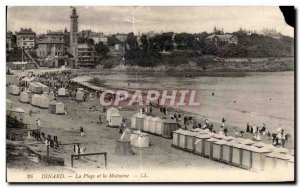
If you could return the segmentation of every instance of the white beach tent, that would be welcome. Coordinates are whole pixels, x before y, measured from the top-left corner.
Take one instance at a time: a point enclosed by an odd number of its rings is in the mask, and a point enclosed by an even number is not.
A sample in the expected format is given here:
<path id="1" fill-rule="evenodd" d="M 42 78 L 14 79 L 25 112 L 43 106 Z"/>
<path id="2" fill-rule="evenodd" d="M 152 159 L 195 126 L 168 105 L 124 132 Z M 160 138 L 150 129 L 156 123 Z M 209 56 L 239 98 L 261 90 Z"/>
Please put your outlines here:
<path id="1" fill-rule="evenodd" d="M 39 104 L 39 101 L 41 96 L 37 94 L 34 94 L 32 97 L 31 103 L 33 106 L 37 106 L 38 108 Z"/>
<path id="2" fill-rule="evenodd" d="M 67 92 L 65 88 L 59 88 L 58 91 L 58 96 L 66 96 L 67 94 Z"/>
<path id="3" fill-rule="evenodd" d="M 139 114 L 137 118 L 136 127 L 136 129 L 141 130 L 143 130 L 144 125 L 144 121 L 145 115 L 143 114 Z"/>
<path id="4" fill-rule="evenodd" d="M 42 86 L 43 93 L 49 93 L 50 90 L 48 86 L 45 85 L 40 83 Z"/>
<path id="5" fill-rule="evenodd" d="M 131 135 L 130 141 L 131 139 L 131 145 L 135 146 L 136 147 L 142 148 L 143 147 L 149 147 L 149 134 L 144 133 L 139 130 L 140 131 L 134 131 Z"/>
<path id="6" fill-rule="evenodd" d="M 186 135 L 187 137 L 186 143 L 187 141 L 186 147 L 187 145 L 186 149 L 188 149 L 188 150 L 193 152 L 194 150 L 195 152 L 195 147 L 196 135 L 200 134 L 196 132 L 189 131 L 189 134 Z"/>
<path id="7" fill-rule="evenodd" d="M 119 110 L 113 107 L 112 107 L 108 109 L 107 109 L 106 113 L 107 113 L 106 117 L 107 119 L 108 122 L 110 118 L 110 114 L 117 113 L 119 113 Z"/>
<path id="8" fill-rule="evenodd" d="M 253 150 L 257 149 L 256 147 L 248 145 L 243 145 L 241 149 L 242 153 L 242 158 L 241 167 L 250 170 L 248 169 L 252 168 L 252 156 L 253 156 L 252 154 Z"/>
<path id="9" fill-rule="evenodd" d="M 197 134 L 195 137 L 195 153 L 199 155 L 204 155 L 205 140 L 208 139 L 210 139 L 211 138 L 213 134 L 212 133 L 209 133 L 205 134 Z"/>
<path id="10" fill-rule="evenodd" d="M 213 143 L 218 141 L 220 140 L 213 137 L 212 138 L 208 138 L 210 139 L 205 140 L 204 145 L 204 156 L 210 158 L 214 157 L 213 156 Z"/>
<path id="11" fill-rule="evenodd" d="M 56 104 L 56 109 L 55 113 L 58 114 L 65 114 L 65 105 L 63 103 L 59 102 L 57 103 Z"/>
<path id="12" fill-rule="evenodd" d="M 182 130 L 183 129 L 179 129 L 175 131 L 173 131 L 173 136 L 172 145 L 176 147 L 179 146 L 179 135 Z"/>
<path id="13" fill-rule="evenodd" d="M 131 128 L 136 129 L 136 126 L 137 118 L 139 114 L 140 113 L 137 113 L 131 116 Z"/>
<path id="14" fill-rule="evenodd" d="M 52 114 L 55 114 L 56 112 L 56 106 L 57 102 L 55 101 L 50 101 L 49 103 L 49 107 L 48 112 Z"/>
<path id="15" fill-rule="evenodd" d="M 29 83 L 29 88 L 31 92 L 32 90 L 32 93 L 38 94 L 42 94 L 43 93 L 43 89 L 42 85 L 38 82 L 33 82 Z"/>
<path id="16" fill-rule="evenodd" d="M 84 91 L 82 90 L 77 90 L 75 98 L 76 101 L 83 101 L 84 97 Z"/>
<path id="17" fill-rule="evenodd" d="M 8 99 L 6 99 L 6 107 L 7 111 L 8 109 L 12 109 L 12 101 Z"/>
<path id="18" fill-rule="evenodd" d="M 231 161 L 234 166 L 238 166 L 239 167 L 241 166 L 242 158 L 242 149 L 243 145 L 236 142 L 234 141 L 236 140 L 234 140 L 231 146 L 232 148 L 232 161 Z"/>
<path id="19" fill-rule="evenodd" d="M 122 123 L 123 118 L 122 115 L 121 115 L 117 112 L 110 114 L 109 117 L 109 126 L 112 127 L 119 127 Z"/>
<path id="20" fill-rule="evenodd" d="M 50 99 L 49 98 L 47 95 L 41 95 L 39 99 L 38 107 L 39 106 L 41 108 L 49 108 Z"/>
<path id="21" fill-rule="evenodd" d="M 156 124 L 154 116 L 153 118 L 152 116 L 149 120 L 149 132 L 151 133 L 155 133 L 156 129 Z"/>
<path id="22" fill-rule="evenodd" d="M 153 121 L 155 122 L 155 133 L 159 135 L 162 135 L 163 131 L 163 122 L 161 118 L 157 117 L 155 117 Z"/>
<path id="23" fill-rule="evenodd" d="M 288 162 L 290 159 L 290 155 L 285 153 L 284 153 L 273 152 L 266 155 L 266 169 L 269 170 L 274 170 L 274 169 L 279 171 L 283 171 L 288 168 Z"/>
<path id="24" fill-rule="evenodd" d="M 143 131 L 144 131 L 148 132 L 149 130 L 150 121 L 152 117 L 150 116 L 145 115 L 144 122 Z"/>
<path id="25" fill-rule="evenodd" d="M 19 95 L 20 91 L 19 87 L 15 85 L 11 85 L 9 88 L 9 93 L 13 95 Z"/>
<path id="26" fill-rule="evenodd" d="M 272 151 L 264 147 L 255 147 L 253 148 L 252 149 L 252 165 L 251 170 L 254 171 L 263 171 L 265 169 L 265 165 L 266 155 L 270 153 Z"/>
<path id="27" fill-rule="evenodd" d="M 223 145 L 227 143 L 227 141 L 223 140 L 219 140 L 213 143 L 213 153 L 212 158 L 216 160 L 221 161 L 223 152 Z"/>
<path id="28" fill-rule="evenodd" d="M 190 133 L 189 131 L 185 130 L 181 130 L 179 133 L 179 147 L 182 149 L 186 149 L 187 147 L 187 135 L 191 134 Z"/>
<path id="29" fill-rule="evenodd" d="M 20 102 L 27 103 L 29 102 L 29 96 L 28 92 L 24 91 L 20 93 Z"/>

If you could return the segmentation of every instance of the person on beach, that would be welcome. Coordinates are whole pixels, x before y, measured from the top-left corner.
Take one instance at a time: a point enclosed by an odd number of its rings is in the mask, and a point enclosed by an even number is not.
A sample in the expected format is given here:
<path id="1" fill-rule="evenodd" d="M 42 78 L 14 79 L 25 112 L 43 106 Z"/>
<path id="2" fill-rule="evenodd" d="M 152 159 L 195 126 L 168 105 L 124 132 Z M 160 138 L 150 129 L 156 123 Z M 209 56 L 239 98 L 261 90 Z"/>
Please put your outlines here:
<path id="1" fill-rule="evenodd" d="M 246 132 L 250 132 L 250 127 L 249 123 L 247 123 L 246 128 Z"/>
<path id="2" fill-rule="evenodd" d="M 227 136 L 228 131 L 227 127 L 224 127 L 224 135 Z"/>
<path id="3" fill-rule="evenodd" d="M 41 126 L 41 122 L 39 117 L 36 121 L 37 128 L 38 130 Z"/>
<path id="4" fill-rule="evenodd" d="M 29 115 L 31 118 L 32 112 L 32 110 L 30 106 L 29 111 Z"/>
<path id="5" fill-rule="evenodd" d="M 80 136 L 83 137 L 85 135 L 82 125 L 80 128 Z"/>

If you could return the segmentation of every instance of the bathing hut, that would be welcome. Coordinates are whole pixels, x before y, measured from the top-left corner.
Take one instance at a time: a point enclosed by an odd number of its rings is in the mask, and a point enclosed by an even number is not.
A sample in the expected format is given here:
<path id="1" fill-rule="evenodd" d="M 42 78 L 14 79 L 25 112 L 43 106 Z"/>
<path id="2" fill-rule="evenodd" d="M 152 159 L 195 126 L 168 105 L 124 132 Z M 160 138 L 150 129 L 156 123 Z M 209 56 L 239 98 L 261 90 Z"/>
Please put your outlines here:
<path id="1" fill-rule="evenodd" d="M 14 85 L 11 85 L 9 88 L 9 93 L 13 95 L 19 95 L 20 94 L 20 90 L 18 86 Z"/>
<path id="2" fill-rule="evenodd" d="M 58 96 L 66 96 L 67 94 L 66 89 L 64 88 L 59 88 L 58 91 Z"/>
<path id="3" fill-rule="evenodd" d="M 113 107 L 112 107 L 108 109 L 107 110 L 107 115 L 106 116 L 108 122 L 110 119 L 110 114 L 117 113 L 119 113 L 119 110 Z"/>
<path id="4" fill-rule="evenodd" d="M 41 96 L 37 94 L 34 94 L 32 97 L 31 103 L 33 106 L 37 106 L 38 108 L 40 99 Z"/>
<path id="5" fill-rule="evenodd" d="M 213 153 L 212 157 L 214 160 L 221 161 L 223 153 L 223 145 L 227 143 L 227 141 L 223 140 L 219 140 L 215 142 L 213 142 Z"/>
<path id="6" fill-rule="evenodd" d="M 232 146 L 231 144 L 232 152 L 232 159 L 231 161 L 232 165 L 240 167 L 242 163 L 242 149 L 243 145 L 237 142 L 233 142 L 236 140 L 232 141 Z"/>
<path id="7" fill-rule="evenodd" d="M 141 130 L 143 130 L 144 125 L 144 121 L 145 115 L 143 114 L 139 114 L 136 120 L 137 120 L 136 123 L 136 129 Z"/>
<path id="8" fill-rule="evenodd" d="M 8 109 L 12 109 L 12 101 L 8 99 L 6 99 L 6 107 L 7 111 Z"/>
<path id="9" fill-rule="evenodd" d="M 77 91 L 75 95 L 75 100 L 78 101 L 83 101 L 84 99 L 84 91 L 82 90 L 77 89 Z"/>
<path id="10" fill-rule="evenodd" d="M 252 165 L 251 170 L 254 171 L 263 171 L 265 169 L 265 165 L 266 155 L 270 153 L 272 151 L 264 147 L 255 147 L 255 145 L 252 149 Z"/>
<path id="11" fill-rule="evenodd" d="M 179 132 L 179 148 L 184 149 L 188 148 L 187 147 L 187 135 L 191 134 L 190 133 L 190 131 L 182 130 Z"/>
<path id="12" fill-rule="evenodd" d="M 131 134 L 135 136 L 131 137 L 133 138 L 131 144 L 136 147 L 140 148 L 149 147 L 149 134 L 144 133 L 140 131 L 135 131 Z"/>
<path id="13" fill-rule="evenodd" d="M 186 149 L 191 152 L 194 152 L 195 151 L 195 147 L 196 135 L 200 134 L 199 133 L 190 131 L 190 133 L 186 136 L 187 138 L 187 142 L 186 147 L 187 145 Z"/>
<path id="14" fill-rule="evenodd" d="M 65 105 L 63 103 L 59 102 L 56 104 L 56 109 L 55 113 L 58 114 L 65 114 Z"/>
<path id="15" fill-rule="evenodd" d="M 213 137 L 212 138 L 206 139 L 204 142 L 204 157 L 211 158 L 212 158 L 213 154 L 213 143 L 218 141 L 220 140 Z"/>
<path id="16" fill-rule="evenodd" d="M 155 133 L 158 135 L 162 135 L 163 131 L 163 122 L 159 117 L 155 117 L 153 121 L 155 122 Z"/>
<path id="17" fill-rule="evenodd" d="M 233 143 L 231 139 L 231 141 L 227 141 L 224 139 L 223 138 L 224 143 L 223 141 L 222 150 L 222 156 L 221 161 L 228 164 L 231 164 L 232 160 L 232 147 L 231 147 L 234 142 Z"/>
<path id="18" fill-rule="evenodd" d="M 150 119 L 153 117 L 145 115 L 144 122 L 143 131 L 144 131 L 148 132 L 149 130 Z"/>
<path id="19" fill-rule="evenodd" d="M 57 105 L 56 101 L 50 101 L 49 103 L 49 107 L 48 112 L 51 114 L 55 114 L 56 112 L 56 103 Z"/>
<path id="20" fill-rule="evenodd" d="M 179 137 L 180 133 L 184 130 L 181 129 L 177 129 L 179 130 L 173 131 L 173 140 L 172 145 L 176 147 L 180 146 L 179 145 Z"/>
<path id="21" fill-rule="evenodd" d="M 43 89 L 42 85 L 38 82 L 32 82 L 30 83 L 29 84 L 29 90 L 33 92 L 32 93 L 38 94 L 42 94 L 43 93 Z"/>
<path id="22" fill-rule="evenodd" d="M 265 164 L 266 169 L 270 170 L 274 170 L 275 169 L 280 171 L 285 170 L 288 166 L 288 162 L 290 158 L 290 156 L 289 155 L 285 153 L 281 153 L 274 151 L 273 152 L 266 155 L 266 166 Z"/>
<path id="23" fill-rule="evenodd" d="M 137 118 L 139 114 L 140 113 L 137 113 L 131 116 L 131 128 L 136 129 L 136 126 Z"/>
<path id="24" fill-rule="evenodd" d="M 166 138 L 172 138 L 172 132 L 178 129 L 178 125 L 176 121 L 177 120 L 163 120 L 162 129 L 162 136 Z"/>
<path id="25" fill-rule="evenodd" d="M 29 94 L 25 91 L 24 91 L 20 93 L 20 102 L 27 103 L 29 102 Z"/>
<path id="26" fill-rule="evenodd" d="M 204 147 L 205 141 L 206 139 L 210 139 L 212 137 L 212 133 L 208 133 L 206 134 L 199 134 L 195 135 L 195 152 L 193 153 L 200 155 L 204 155 Z"/>
<path id="27" fill-rule="evenodd" d="M 154 134 L 156 131 L 156 125 L 155 118 L 153 117 L 151 117 L 149 121 L 149 132 Z"/>
<path id="28" fill-rule="evenodd" d="M 39 99 L 38 106 L 41 108 L 45 108 L 45 109 L 49 108 L 49 105 L 50 101 L 49 97 L 45 95 L 41 95 Z"/>
<path id="29" fill-rule="evenodd" d="M 50 90 L 48 86 L 45 85 L 40 83 L 42 87 L 43 93 L 49 93 Z"/>
<path id="30" fill-rule="evenodd" d="M 241 149 L 242 153 L 241 155 L 242 157 L 241 167 L 248 170 L 251 168 L 252 168 L 252 152 L 255 148 L 254 146 L 244 145 L 243 145 Z"/>
<path id="31" fill-rule="evenodd" d="M 110 114 L 109 119 L 109 127 L 119 127 L 122 123 L 123 117 L 117 112 Z"/>

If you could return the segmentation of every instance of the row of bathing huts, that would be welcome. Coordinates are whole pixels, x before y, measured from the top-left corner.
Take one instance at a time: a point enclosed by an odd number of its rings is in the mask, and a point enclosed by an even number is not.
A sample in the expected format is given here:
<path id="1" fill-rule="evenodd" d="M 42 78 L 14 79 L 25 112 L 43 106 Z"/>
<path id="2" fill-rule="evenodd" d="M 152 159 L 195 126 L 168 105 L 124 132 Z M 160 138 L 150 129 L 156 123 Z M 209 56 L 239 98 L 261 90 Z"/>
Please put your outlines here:
<path id="1" fill-rule="evenodd" d="M 252 140 L 243 138 L 236 138 L 210 132 L 208 129 L 203 130 L 198 128 L 189 130 L 178 129 L 177 121 L 173 120 L 168 120 L 157 117 L 153 117 L 140 113 L 138 113 L 131 116 L 131 128 L 144 132 L 168 138 L 172 138 L 172 147 L 204 157 L 213 160 L 245 169 L 254 171 L 273 170 L 275 169 L 294 170 L 294 150 L 290 151 L 288 149 L 280 147 L 276 147 L 271 144 L 267 144 L 262 142 L 256 142 Z M 118 109 L 112 108 L 107 110 L 107 119 L 110 119 L 109 114 L 119 114 Z M 149 143 L 149 134 L 140 134 L 145 142 Z M 136 130 L 133 134 L 139 134 Z"/>

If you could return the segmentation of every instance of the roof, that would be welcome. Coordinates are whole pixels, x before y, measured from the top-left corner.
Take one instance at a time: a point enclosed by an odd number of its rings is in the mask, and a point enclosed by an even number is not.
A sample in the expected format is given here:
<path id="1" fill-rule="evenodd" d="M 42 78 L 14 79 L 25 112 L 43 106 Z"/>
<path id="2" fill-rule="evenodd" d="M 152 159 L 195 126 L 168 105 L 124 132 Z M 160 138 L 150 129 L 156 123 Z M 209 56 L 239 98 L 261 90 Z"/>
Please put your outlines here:
<path id="1" fill-rule="evenodd" d="M 13 112 L 23 113 L 26 112 L 21 108 L 17 107 L 15 108 L 7 110 Z"/>
<path id="2" fill-rule="evenodd" d="M 16 33 L 19 34 L 31 34 L 35 35 L 36 33 L 31 30 L 31 28 L 28 29 L 24 28 L 25 29 L 21 28 L 22 29 L 18 32 Z"/>
<path id="3" fill-rule="evenodd" d="M 37 41 L 38 44 L 65 44 L 65 42 L 64 41 L 54 40 L 45 39 L 43 40 Z"/>
<path id="4" fill-rule="evenodd" d="M 217 37 L 221 39 L 229 39 L 233 37 L 234 37 L 236 36 L 229 34 L 219 35 L 211 34 L 213 35 L 209 35 L 209 36 L 205 38 L 208 39 L 212 39 L 213 37 Z"/>
<path id="5" fill-rule="evenodd" d="M 122 117 L 122 115 L 121 115 L 117 112 L 111 114 L 108 116 L 113 117 Z"/>

